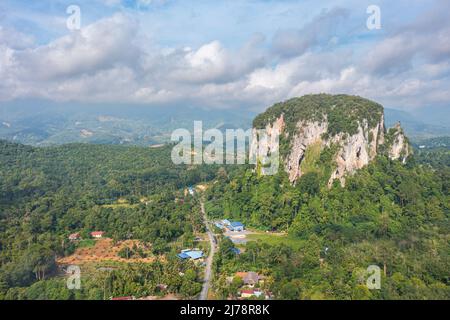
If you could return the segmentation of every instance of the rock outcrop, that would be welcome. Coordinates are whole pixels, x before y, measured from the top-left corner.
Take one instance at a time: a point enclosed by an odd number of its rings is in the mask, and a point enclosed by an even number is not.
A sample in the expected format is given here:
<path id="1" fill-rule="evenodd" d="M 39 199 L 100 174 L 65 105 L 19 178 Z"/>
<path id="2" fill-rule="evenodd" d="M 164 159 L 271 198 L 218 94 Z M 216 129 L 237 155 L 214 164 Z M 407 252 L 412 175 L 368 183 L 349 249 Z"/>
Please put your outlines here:
<path id="1" fill-rule="evenodd" d="M 264 129 L 268 132 L 269 138 L 265 141 L 267 150 L 278 150 L 274 139 L 269 137 L 273 133 L 279 131 L 283 138 L 284 143 L 288 143 L 288 147 L 279 147 L 287 151 L 281 156 L 284 169 L 288 175 L 291 182 L 295 184 L 300 177 L 305 173 L 301 166 L 308 155 L 308 150 L 320 146 L 320 151 L 331 147 L 334 152 L 330 166 L 332 167 L 331 176 L 327 177 L 329 187 L 337 178 L 344 186 L 346 175 L 351 174 L 369 164 L 380 153 L 380 146 L 384 145 L 390 158 L 394 160 L 399 159 L 404 162 L 410 154 L 410 147 L 399 124 L 386 135 L 383 110 L 381 106 L 358 97 L 343 96 L 331 96 L 325 95 L 325 98 L 346 102 L 347 97 L 350 102 L 347 110 L 345 104 L 339 107 L 346 112 L 339 113 L 336 117 L 335 105 L 322 107 L 319 111 L 314 108 L 315 116 L 310 116 L 306 113 L 296 119 L 297 111 L 295 105 L 289 101 L 287 103 L 289 109 L 284 110 L 282 105 L 276 105 L 276 112 L 270 110 L 269 113 L 275 113 L 276 117 L 270 116 L 267 122 L 261 117 L 257 120 L 265 123 Z M 296 123 L 286 123 L 287 118 L 296 120 Z M 349 125 L 349 129 L 340 129 L 342 124 Z M 354 102 L 360 103 L 360 99 L 364 104 L 364 109 Z M 366 110 L 373 104 L 374 112 Z M 318 95 L 320 100 L 323 106 L 323 95 Z M 390 145 L 385 145 L 387 139 Z M 315 98 L 308 95 L 308 99 Z M 364 117 L 367 113 L 370 116 Z"/>
<path id="2" fill-rule="evenodd" d="M 321 136 L 326 133 L 328 129 L 328 121 L 320 122 L 301 121 L 297 125 L 298 133 L 293 137 L 291 147 L 291 151 L 288 156 L 285 163 L 286 164 L 285 168 L 291 182 L 295 182 L 303 174 L 301 170 L 301 164 L 306 154 L 306 151 L 309 146 L 316 143 L 323 143 Z"/>
<path id="3" fill-rule="evenodd" d="M 291 151 L 287 159 L 285 168 L 289 176 L 291 182 L 295 183 L 297 179 L 303 175 L 301 168 L 301 164 L 305 156 L 308 146 L 318 143 L 324 148 L 333 145 L 339 146 L 338 151 L 335 157 L 336 170 L 334 170 L 329 180 L 329 186 L 336 179 L 340 180 L 343 185 L 345 182 L 345 175 L 365 166 L 376 157 L 379 145 L 384 141 L 384 121 L 382 116 L 375 127 L 370 128 L 367 121 L 363 121 L 358 127 L 357 133 L 352 135 L 341 133 L 324 140 L 323 136 L 327 133 L 329 124 L 327 120 L 320 122 L 299 122 L 297 134 L 291 141 Z"/>
<path id="4" fill-rule="evenodd" d="M 399 122 L 394 127 L 389 130 L 389 143 L 388 154 L 390 159 L 395 160 L 400 160 L 404 164 L 411 153 L 411 149 L 406 137 L 401 126 Z"/>

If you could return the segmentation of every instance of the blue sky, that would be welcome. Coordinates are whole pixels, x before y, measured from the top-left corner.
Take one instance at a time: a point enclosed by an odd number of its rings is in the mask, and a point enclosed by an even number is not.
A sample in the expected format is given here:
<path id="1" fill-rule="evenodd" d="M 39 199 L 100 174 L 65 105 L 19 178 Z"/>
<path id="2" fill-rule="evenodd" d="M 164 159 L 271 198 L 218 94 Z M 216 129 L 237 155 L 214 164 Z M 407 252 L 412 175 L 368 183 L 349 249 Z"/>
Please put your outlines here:
<path id="1" fill-rule="evenodd" d="M 0 77 L 5 80 L 0 84 L 0 102 L 26 98 L 101 103 L 118 102 L 145 104 L 175 104 L 186 103 L 212 107 L 240 107 L 263 108 L 277 101 L 304 94 L 322 92 L 358 94 L 378 101 L 388 106 L 406 109 L 448 104 L 450 100 L 450 23 L 447 19 L 450 3 L 444 0 L 424 1 L 387 1 L 341 0 L 335 1 L 251 0 L 217 1 L 157 0 L 57 0 L 53 1 L 3 0 L 0 4 Z M 77 4 L 81 10 L 81 30 L 71 31 L 66 28 L 66 7 Z M 366 28 L 367 7 L 374 4 L 381 8 L 381 30 L 370 30 Z"/>

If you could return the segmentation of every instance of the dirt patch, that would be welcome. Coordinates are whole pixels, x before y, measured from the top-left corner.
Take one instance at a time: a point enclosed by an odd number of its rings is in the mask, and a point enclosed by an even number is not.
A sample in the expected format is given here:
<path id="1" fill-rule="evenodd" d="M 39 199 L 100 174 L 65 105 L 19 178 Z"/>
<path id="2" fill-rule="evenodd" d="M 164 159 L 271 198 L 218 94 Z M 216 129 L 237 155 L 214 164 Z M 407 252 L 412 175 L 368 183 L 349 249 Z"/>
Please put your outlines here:
<path id="1" fill-rule="evenodd" d="M 113 240 L 109 238 L 96 240 L 95 246 L 91 247 L 79 248 L 70 256 L 58 259 L 56 263 L 64 265 L 80 265 L 93 262 L 112 261 L 116 262 L 133 263 L 141 262 L 144 263 L 149 263 L 153 262 L 155 258 L 153 256 L 145 258 L 137 258 L 123 259 L 118 256 L 118 252 L 122 249 L 126 247 L 132 248 L 135 245 L 139 247 L 144 246 L 137 240 L 128 240 L 119 242 L 114 245 Z"/>

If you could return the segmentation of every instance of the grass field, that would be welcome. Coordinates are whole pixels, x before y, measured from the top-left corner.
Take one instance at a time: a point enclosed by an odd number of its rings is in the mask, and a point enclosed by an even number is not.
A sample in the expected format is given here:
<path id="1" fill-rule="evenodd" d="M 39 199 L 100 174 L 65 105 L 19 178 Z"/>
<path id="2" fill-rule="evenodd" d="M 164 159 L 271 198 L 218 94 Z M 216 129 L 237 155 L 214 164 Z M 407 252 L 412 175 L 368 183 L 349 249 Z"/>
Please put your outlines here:
<path id="1" fill-rule="evenodd" d="M 77 248 L 85 248 L 94 247 L 96 243 L 95 240 L 91 239 L 86 239 L 84 240 L 80 240 L 77 245 Z"/>
<path id="2" fill-rule="evenodd" d="M 304 242 L 304 240 L 290 236 L 286 234 L 280 235 L 282 234 L 260 233 L 254 233 L 256 234 L 251 234 L 247 235 L 247 239 L 250 241 L 259 241 L 273 245 L 284 244 L 293 248 L 294 249 L 299 249 L 302 245 Z"/>

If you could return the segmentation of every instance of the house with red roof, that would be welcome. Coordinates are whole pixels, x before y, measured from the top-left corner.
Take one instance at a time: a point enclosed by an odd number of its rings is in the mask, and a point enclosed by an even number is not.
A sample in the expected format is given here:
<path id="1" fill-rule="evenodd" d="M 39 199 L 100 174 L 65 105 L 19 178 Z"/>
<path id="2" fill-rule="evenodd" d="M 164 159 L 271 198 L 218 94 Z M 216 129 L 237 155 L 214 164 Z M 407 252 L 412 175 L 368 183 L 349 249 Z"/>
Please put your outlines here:
<path id="1" fill-rule="evenodd" d="M 104 232 L 102 231 L 95 231 L 90 233 L 91 237 L 96 238 L 102 238 L 104 234 Z"/>
<path id="2" fill-rule="evenodd" d="M 241 290 L 241 298 L 250 298 L 255 297 L 259 298 L 259 297 L 263 296 L 264 292 L 258 289 L 245 289 Z"/>

